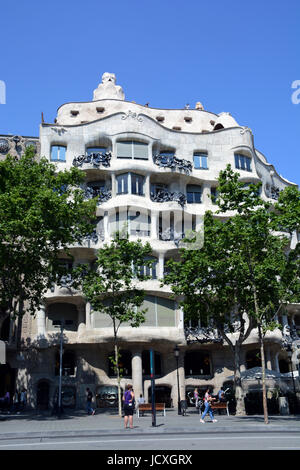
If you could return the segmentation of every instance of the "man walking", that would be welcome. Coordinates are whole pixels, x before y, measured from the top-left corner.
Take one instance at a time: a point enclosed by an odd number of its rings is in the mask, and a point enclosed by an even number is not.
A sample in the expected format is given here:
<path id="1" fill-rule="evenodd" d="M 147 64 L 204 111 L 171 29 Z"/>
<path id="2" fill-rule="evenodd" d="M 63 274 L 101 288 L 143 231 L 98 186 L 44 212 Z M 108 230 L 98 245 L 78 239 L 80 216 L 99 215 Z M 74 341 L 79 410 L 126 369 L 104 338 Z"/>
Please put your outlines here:
<path id="1" fill-rule="evenodd" d="M 87 386 L 86 390 L 87 404 L 86 410 L 87 408 L 87 413 L 88 415 L 92 414 L 93 415 L 95 414 L 95 410 L 92 408 L 92 404 L 93 394 L 89 388 Z"/>

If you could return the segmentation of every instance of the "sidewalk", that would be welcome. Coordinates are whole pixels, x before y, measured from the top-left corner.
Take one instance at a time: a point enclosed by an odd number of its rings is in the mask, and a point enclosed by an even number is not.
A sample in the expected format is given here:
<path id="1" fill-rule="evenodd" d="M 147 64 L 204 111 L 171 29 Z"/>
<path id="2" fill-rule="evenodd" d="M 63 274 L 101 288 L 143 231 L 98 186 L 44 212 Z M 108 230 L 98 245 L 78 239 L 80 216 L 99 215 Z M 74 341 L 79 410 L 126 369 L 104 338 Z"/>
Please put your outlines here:
<path id="1" fill-rule="evenodd" d="M 265 425 L 263 416 L 250 416 L 240 417 L 214 414 L 218 423 L 211 423 L 207 416 L 205 424 L 200 424 L 198 413 L 191 408 L 186 416 L 177 415 L 177 410 L 167 410 L 164 418 L 161 413 L 157 413 L 156 422 L 156 427 L 152 427 L 152 417 L 149 413 L 139 419 L 134 414 L 134 429 L 124 430 L 124 420 L 120 419 L 115 410 L 98 410 L 97 415 L 89 416 L 83 411 L 66 410 L 60 419 L 47 413 L 39 414 L 33 411 L 29 411 L 17 414 L 0 415 L 0 428 L 0 440 L 13 439 L 21 439 L 37 437 L 58 437 L 123 435 L 127 433 L 138 435 L 143 434 L 184 434 L 205 433 L 278 432 L 300 432 L 300 415 L 294 416 L 269 416 L 269 425 Z"/>

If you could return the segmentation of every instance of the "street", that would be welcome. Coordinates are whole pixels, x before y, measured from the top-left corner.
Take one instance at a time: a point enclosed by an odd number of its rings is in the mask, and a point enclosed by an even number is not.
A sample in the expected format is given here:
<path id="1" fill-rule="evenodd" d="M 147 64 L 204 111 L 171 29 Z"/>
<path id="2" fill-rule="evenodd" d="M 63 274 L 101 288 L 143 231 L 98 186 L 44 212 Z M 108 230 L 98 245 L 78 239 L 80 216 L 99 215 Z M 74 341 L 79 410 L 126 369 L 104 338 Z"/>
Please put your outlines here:
<path id="1" fill-rule="evenodd" d="M 166 434 L 157 436 L 153 435 L 130 435 L 131 430 L 126 430 L 127 435 L 91 437 L 86 436 L 80 437 L 50 437 L 21 439 L 0 439 L 0 450 L 111 450 L 132 450 L 137 451 L 138 449 L 149 450 L 242 450 L 300 450 L 300 433 L 294 432 L 276 433 L 272 432 L 256 433 L 251 432 L 235 433 L 231 433 L 227 432 L 226 435 L 188 434 Z"/>

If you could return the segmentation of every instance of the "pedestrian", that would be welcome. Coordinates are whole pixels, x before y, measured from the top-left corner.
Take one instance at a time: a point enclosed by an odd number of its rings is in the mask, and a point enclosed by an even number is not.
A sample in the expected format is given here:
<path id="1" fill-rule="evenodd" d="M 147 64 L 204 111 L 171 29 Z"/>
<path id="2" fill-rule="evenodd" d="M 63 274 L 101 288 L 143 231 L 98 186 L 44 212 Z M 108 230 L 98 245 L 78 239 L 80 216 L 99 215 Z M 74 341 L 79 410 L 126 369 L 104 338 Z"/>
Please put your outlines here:
<path id="1" fill-rule="evenodd" d="M 139 409 L 140 405 L 145 403 L 145 400 L 142 394 L 141 393 L 139 399 L 138 397 L 138 401 L 137 405 Z M 144 414 L 144 412 L 142 412 L 142 417 Z"/>
<path id="2" fill-rule="evenodd" d="M 20 405 L 22 412 L 25 409 L 27 401 L 27 394 L 25 389 L 23 388 L 20 395 Z"/>
<path id="3" fill-rule="evenodd" d="M 225 393 L 223 387 L 221 387 L 218 393 L 218 400 L 221 402 L 226 402 Z"/>
<path id="4" fill-rule="evenodd" d="M 197 387 L 194 390 L 193 394 L 195 402 L 195 407 L 198 408 L 199 394 Z"/>
<path id="5" fill-rule="evenodd" d="M 127 388 L 122 398 L 124 403 L 123 410 L 124 408 L 124 424 L 125 430 L 128 426 L 128 420 L 129 422 L 129 426 L 132 430 L 133 426 L 133 422 L 134 402 L 134 397 L 135 399 L 134 393 L 132 389 L 132 385 L 128 384 L 126 388 Z"/>
<path id="6" fill-rule="evenodd" d="M 86 408 L 87 412 L 88 415 L 92 414 L 93 415 L 95 414 L 95 410 L 92 408 L 92 404 L 93 394 L 89 388 L 87 386 L 86 391 L 87 404 Z"/>
<path id="7" fill-rule="evenodd" d="M 215 420 L 214 417 L 213 412 L 211 407 L 211 403 L 214 399 L 211 395 L 211 391 L 209 387 L 208 387 L 205 394 L 204 399 L 205 408 L 200 420 L 201 423 L 205 423 L 204 418 L 208 412 L 210 416 L 212 422 L 217 422 L 216 418 Z"/>
<path id="8" fill-rule="evenodd" d="M 19 392 L 16 390 L 13 397 L 13 407 L 14 411 L 15 411 L 19 412 L 20 406 L 20 401 Z"/>

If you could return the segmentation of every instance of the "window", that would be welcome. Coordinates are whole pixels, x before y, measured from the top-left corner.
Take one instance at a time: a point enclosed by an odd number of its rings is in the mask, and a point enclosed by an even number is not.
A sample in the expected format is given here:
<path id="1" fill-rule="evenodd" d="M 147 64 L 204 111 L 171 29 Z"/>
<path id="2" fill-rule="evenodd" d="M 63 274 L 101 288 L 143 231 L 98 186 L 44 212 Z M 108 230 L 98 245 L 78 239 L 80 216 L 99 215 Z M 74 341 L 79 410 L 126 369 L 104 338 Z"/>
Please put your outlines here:
<path id="1" fill-rule="evenodd" d="M 143 195 L 143 189 L 144 181 L 144 177 L 140 175 L 135 174 L 131 174 L 131 192 L 132 194 Z"/>
<path id="2" fill-rule="evenodd" d="M 140 274 L 142 275 L 151 277 L 153 279 L 157 279 L 157 265 L 158 261 L 157 258 L 153 257 L 154 256 L 150 256 L 145 259 L 147 260 L 151 260 L 153 261 L 151 265 L 148 266 L 144 265 L 140 267 Z"/>
<path id="3" fill-rule="evenodd" d="M 142 371 L 143 375 L 150 376 L 151 372 L 150 357 L 150 351 L 146 350 L 142 352 Z M 162 375 L 161 356 L 158 352 L 154 351 L 154 369 L 155 377 L 160 376 Z"/>
<path id="4" fill-rule="evenodd" d="M 89 147 L 86 149 L 86 153 L 88 156 L 94 153 L 105 153 L 107 152 L 107 148 L 103 147 Z"/>
<path id="5" fill-rule="evenodd" d="M 251 172 L 251 158 L 249 157 L 247 157 L 241 154 L 235 154 L 235 166 L 238 170 L 239 169 Z"/>
<path id="6" fill-rule="evenodd" d="M 66 147 L 64 146 L 51 146 L 51 161 L 66 161 Z"/>
<path id="7" fill-rule="evenodd" d="M 185 375 L 188 376 L 211 375 L 210 366 L 210 358 L 209 353 L 200 351 L 192 351 L 187 353 L 184 360 L 185 370 Z"/>
<path id="8" fill-rule="evenodd" d="M 218 195 L 218 191 L 216 187 L 211 187 L 211 200 L 213 204 L 216 204 L 216 202 Z"/>
<path id="9" fill-rule="evenodd" d="M 197 169 L 208 169 L 207 160 L 207 154 L 205 153 L 195 153 L 194 156 L 194 168 Z"/>
<path id="10" fill-rule="evenodd" d="M 125 173 L 127 174 L 122 174 L 117 176 L 116 178 L 117 190 L 117 194 L 128 194 L 128 188 L 132 189 L 131 190 L 131 194 L 141 195 L 145 194 L 143 193 L 144 183 L 144 178 L 142 175 L 138 175 L 133 173 Z"/>
<path id="11" fill-rule="evenodd" d="M 122 174 L 117 176 L 116 178 L 117 190 L 117 194 L 127 194 L 128 192 L 128 178 L 129 174 L 127 172 L 126 174 Z"/>
<path id="12" fill-rule="evenodd" d="M 148 159 L 148 144 L 134 141 L 120 141 L 122 142 L 117 142 L 117 158 L 140 159 Z"/>
<path id="13" fill-rule="evenodd" d="M 201 186 L 195 185 L 187 185 L 187 203 L 201 203 L 201 196 L 202 190 Z"/>

